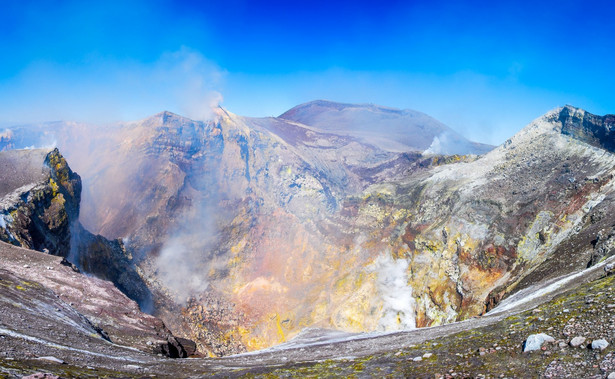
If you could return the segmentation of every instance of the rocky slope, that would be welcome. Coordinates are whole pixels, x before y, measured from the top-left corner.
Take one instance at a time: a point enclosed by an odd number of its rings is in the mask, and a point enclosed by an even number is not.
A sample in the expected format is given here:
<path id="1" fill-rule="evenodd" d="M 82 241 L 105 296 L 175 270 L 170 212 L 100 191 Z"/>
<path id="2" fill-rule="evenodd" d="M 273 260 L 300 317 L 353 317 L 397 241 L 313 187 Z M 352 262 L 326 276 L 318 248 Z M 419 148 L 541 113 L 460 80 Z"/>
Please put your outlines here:
<path id="1" fill-rule="evenodd" d="M 607 217 L 598 222 L 600 215 L 610 212 L 612 202 L 614 158 L 609 151 L 589 143 L 584 134 L 565 134 L 567 124 L 578 124 L 585 119 L 599 120 L 591 127 L 599 131 L 611 117 L 599 118 L 570 107 L 564 107 L 539 118 L 502 146 L 472 162 L 441 166 L 422 174 L 371 186 L 362 198 L 349 203 L 349 208 L 359 214 L 371 210 L 363 225 L 366 229 L 381 217 L 382 232 L 373 241 L 408 262 L 409 280 L 416 300 L 417 325 L 424 326 L 445 323 L 482 313 L 516 287 L 586 267 L 596 254 L 592 240 L 601 229 L 606 236 L 612 227 Z M 393 215 L 401 210 L 406 210 L 407 216 L 398 221 Z M 607 247 L 601 254 L 613 254 Z"/>
<path id="2" fill-rule="evenodd" d="M 51 344 L 67 346 L 67 350 L 85 348 L 92 351 L 104 351 L 114 343 L 152 354 L 158 353 L 176 357 L 186 354 L 181 345 L 159 319 L 141 312 L 137 304 L 125 296 L 110 282 L 84 275 L 64 259 L 43 253 L 16 247 L 0 242 L 0 285 L 4 288 L 0 297 L 0 333 L 3 337 L 23 335 L 30 343 Z M 5 356 L 16 358 L 32 358 L 31 353 L 20 351 L 12 346 L 6 345 L 1 349 Z"/>
<path id="3" fill-rule="evenodd" d="M 80 257 L 83 261 L 72 261 L 88 273 L 112 280 L 127 294 L 142 290 L 149 294 L 140 277 L 136 274 L 118 241 L 109 241 L 100 236 L 93 236 L 77 222 L 81 184 L 79 176 L 73 172 L 57 149 L 49 150 L 19 150 L 0 152 L 0 180 L 2 187 L 0 202 L 0 239 L 26 249 L 22 250 L 0 241 L 0 266 L 5 284 L 2 325 L 10 326 L 15 333 L 41 326 L 50 333 L 59 331 L 51 323 L 45 328 L 34 319 L 57 321 L 56 312 L 66 312 L 69 316 L 59 318 L 65 323 L 63 336 L 70 332 L 72 327 L 94 336 L 151 352 L 155 350 L 173 356 L 186 355 L 185 351 L 180 354 L 181 346 L 160 320 L 140 312 L 136 303 L 128 299 L 111 282 L 85 277 L 71 261 L 75 257 Z M 21 322 L 11 322 L 11 317 Z M 26 329 L 16 330 L 17 325 Z"/>
<path id="4" fill-rule="evenodd" d="M 200 351 L 218 356 L 270 346 L 288 340 L 307 327 L 329 328 L 351 332 L 404 329 L 445 324 L 483 314 L 517 289 L 594 264 L 612 253 L 610 215 L 615 161 L 608 140 L 614 117 L 598 117 L 572 107 L 559 108 L 538 119 L 502 146 L 480 157 L 469 155 L 448 156 L 421 154 L 425 144 L 400 152 L 367 142 L 365 124 L 358 134 L 347 130 L 348 125 L 371 111 L 370 121 L 390 113 L 397 123 L 390 128 L 394 137 L 407 113 L 379 108 L 317 102 L 298 107 L 279 118 L 252 119 L 219 110 L 216 119 L 203 123 L 165 112 L 147 119 L 92 133 L 101 143 L 83 143 L 71 151 L 85 178 L 81 219 L 86 226 L 110 239 L 122 237 L 126 252 L 153 295 L 156 312 L 173 331 L 197 341 Z M 426 128 L 425 145 L 442 130 Z M 65 128 L 57 127 L 58 142 L 68 140 Z M 88 155 L 82 155 L 81 146 L 88 146 Z"/>
<path id="5" fill-rule="evenodd" d="M 24 303 L 23 292 L 27 291 L 35 299 L 50 303 L 55 312 L 27 303 L 44 322 L 32 324 L 24 317 L 31 317 L 28 313 L 10 320 L 11 330 L 0 326 L 0 373 L 11 378 L 35 373 L 65 377 L 175 377 L 283 377 L 308 376 L 323 377 L 372 376 L 432 378 L 479 377 L 581 377 L 604 378 L 615 372 L 613 294 L 615 278 L 604 274 L 605 262 L 593 268 L 555 283 L 543 294 L 517 303 L 508 309 L 465 321 L 437 327 L 390 333 L 378 333 L 350 335 L 319 330 L 307 330 L 294 340 L 273 349 L 219 359 L 173 360 L 108 343 L 91 331 L 91 326 L 52 293 L 0 271 L 1 282 L 6 291 L 0 301 Z M 544 343 L 539 351 L 523 352 L 529 336 L 537 333 L 545 333 L 554 338 L 552 342 Z M 592 341 L 607 340 L 606 349 L 591 348 Z M 20 253 L 26 250 L 0 244 Z M 586 339 L 581 345 L 575 344 L 579 337 Z M 54 258 L 35 252 L 30 252 L 39 256 Z M 55 329 L 61 336 L 60 341 L 55 336 Z M 3 305 L 0 310 L 11 308 Z"/>

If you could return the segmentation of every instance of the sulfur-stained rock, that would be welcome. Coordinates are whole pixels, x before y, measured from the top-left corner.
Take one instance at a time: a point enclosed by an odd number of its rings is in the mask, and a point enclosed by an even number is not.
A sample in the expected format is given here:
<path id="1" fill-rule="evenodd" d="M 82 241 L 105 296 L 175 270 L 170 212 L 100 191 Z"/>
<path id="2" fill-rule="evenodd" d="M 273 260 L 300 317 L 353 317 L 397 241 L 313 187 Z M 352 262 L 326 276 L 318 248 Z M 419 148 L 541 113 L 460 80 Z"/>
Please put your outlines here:
<path id="1" fill-rule="evenodd" d="M 78 219 L 81 188 L 81 178 L 71 170 L 57 149 L 51 150 L 21 150 L 0 152 L 0 188 L 0 240 L 17 245 L 41 251 L 45 250 L 54 255 L 67 256 L 70 251 L 71 234 L 70 229 L 72 222 Z"/>

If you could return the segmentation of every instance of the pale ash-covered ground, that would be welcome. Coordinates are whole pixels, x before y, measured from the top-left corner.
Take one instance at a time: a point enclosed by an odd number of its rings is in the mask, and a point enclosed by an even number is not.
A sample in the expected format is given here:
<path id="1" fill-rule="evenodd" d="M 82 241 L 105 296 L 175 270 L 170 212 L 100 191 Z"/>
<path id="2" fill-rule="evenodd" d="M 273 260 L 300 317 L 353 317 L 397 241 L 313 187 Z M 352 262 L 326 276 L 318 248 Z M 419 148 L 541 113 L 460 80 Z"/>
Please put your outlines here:
<path id="1" fill-rule="evenodd" d="M 0 242 L 0 267 L 7 281 L 14 284 L 3 285 L 6 290 L 2 295 L 5 303 L 1 311 L 8 317 L 1 322 L 5 328 L 10 328 L 19 333 L 27 333 L 32 328 L 43 327 L 43 331 L 54 331 L 56 327 L 45 327 L 44 319 L 49 318 L 66 323 L 65 329 L 76 328 L 90 337 L 110 339 L 119 344 L 142 350 L 150 353 L 154 351 L 154 346 L 166 340 L 170 334 L 159 319 L 141 312 L 137 304 L 125 296 L 110 282 L 89 276 L 77 271 L 75 267 L 62 258 L 43 253 L 16 247 Z M 19 310 L 27 310 L 28 320 L 20 326 L 26 329 L 16 329 L 12 322 L 20 319 L 10 316 Z M 67 344 L 66 340 L 60 338 L 54 343 Z M 71 335 L 75 333 L 69 331 L 61 335 Z M 12 296 L 7 296 L 9 290 L 13 290 Z M 34 295 L 41 295 L 38 301 Z"/>

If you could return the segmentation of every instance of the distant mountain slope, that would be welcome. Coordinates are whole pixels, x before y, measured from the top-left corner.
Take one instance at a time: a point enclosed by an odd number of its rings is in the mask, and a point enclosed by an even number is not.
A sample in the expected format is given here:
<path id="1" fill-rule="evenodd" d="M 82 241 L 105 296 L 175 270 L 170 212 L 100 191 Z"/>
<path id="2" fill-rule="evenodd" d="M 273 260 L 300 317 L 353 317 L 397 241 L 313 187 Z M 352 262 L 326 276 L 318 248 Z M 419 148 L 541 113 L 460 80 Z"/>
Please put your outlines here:
<path id="1" fill-rule="evenodd" d="M 482 154 L 491 150 L 493 146 L 472 142 L 468 140 L 437 120 L 423 113 L 411 110 L 402 110 L 369 104 L 347 104 L 318 100 L 299 105 L 282 114 L 278 118 L 298 122 L 331 133 L 353 136 L 359 138 L 364 142 L 373 144 L 386 151 L 400 152 L 413 151 L 426 151 L 437 154 Z"/>

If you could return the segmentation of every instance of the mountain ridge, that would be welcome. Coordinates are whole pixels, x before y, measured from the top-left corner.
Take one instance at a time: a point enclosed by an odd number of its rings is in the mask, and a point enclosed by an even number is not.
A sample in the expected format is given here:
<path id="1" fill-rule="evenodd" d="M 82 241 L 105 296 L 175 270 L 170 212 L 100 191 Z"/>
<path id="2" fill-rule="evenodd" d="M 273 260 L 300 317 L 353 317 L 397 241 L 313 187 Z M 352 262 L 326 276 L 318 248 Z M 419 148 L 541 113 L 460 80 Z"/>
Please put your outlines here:
<path id="1" fill-rule="evenodd" d="M 407 109 L 403 110 L 371 104 L 355 104 L 339 103 L 321 100 L 317 100 L 296 106 L 280 115 L 279 118 L 302 123 L 323 131 L 351 135 L 361 139 L 365 142 L 374 144 L 384 150 L 396 152 L 419 151 L 429 151 L 436 154 L 481 154 L 490 150 L 494 146 L 469 141 L 449 127 L 424 113 Z"/>
<path id="2" fill-rule="evenodd" d="M 200 351 L 221 356 L 273 345 L 298 334 L 304 325 L 350 331 L 395 330 L 415 322 L 418 327 L 437 325 L 476 316 L 496 306 L 503 298 L 528 283 L 544 280 L 549 258 L 557 254 L 567 258 L 575 270 L 609 254 L 609 239 L 594 249 L 586 237 L 605 227 L 604 220 L 590 225 L 593 202 L 609 199 L 612 180 L 606 174 L 615 164 L 609 152 L 587 144 L 597 138 L 575 131 L 593 119 L 596 129 L 601 120 L 586 116 L 560 118 L 561 107 L 534 121 L 506 143 L 482 156 L 433 155 L 420 151 L 400 153 L 386 151 L 356 136 L 319 130 L 309 125 L 277 118 L 247 118 L 223 110 L 211 121 L 195 121 L 167 112 L 119 126 L 83 155 L 70 144 L 64 144 L 83 172 L 85 192 L 82 216 L 95 221 L 87 227 L 111 238 L 123 238 L 142 277 L 154 293 L 156 310 L 173 331 L 198 341 Z M 403 300 L 397 301 L 386 294 L 393 292 L 388 277 L 405 284 Z M 563 244 L 588 246 L 581 252 L 572 251 Z M 553 273 L 564 273 L 566 267 L 554 267 Z M 605 214 L 610 211 L 610 203 L 603 202 Z M 195 279 L 186 284 L 180 279 L 188 277 Z M 565 124 L 570 135 L 560 133 Z"/>
<path id="3" fill-rule="evenodd" d="M 339 102 L 322 99 L 318 99 L 297 105 L 278 116 L 280 118 L 287 118 L 283 115 L 291 114 L 295 111 L 302 108 L 308 108 L 312 106 L 318 106 L 326 108 L 332 108 L 338 110 L 342 110 L 348 108 L 365 108 L 398 114 L 411 113 L 427 115 L 424 113 L 407 109 L 401 109 L 380 105 L 373 103 L 349 103 Z"/>

